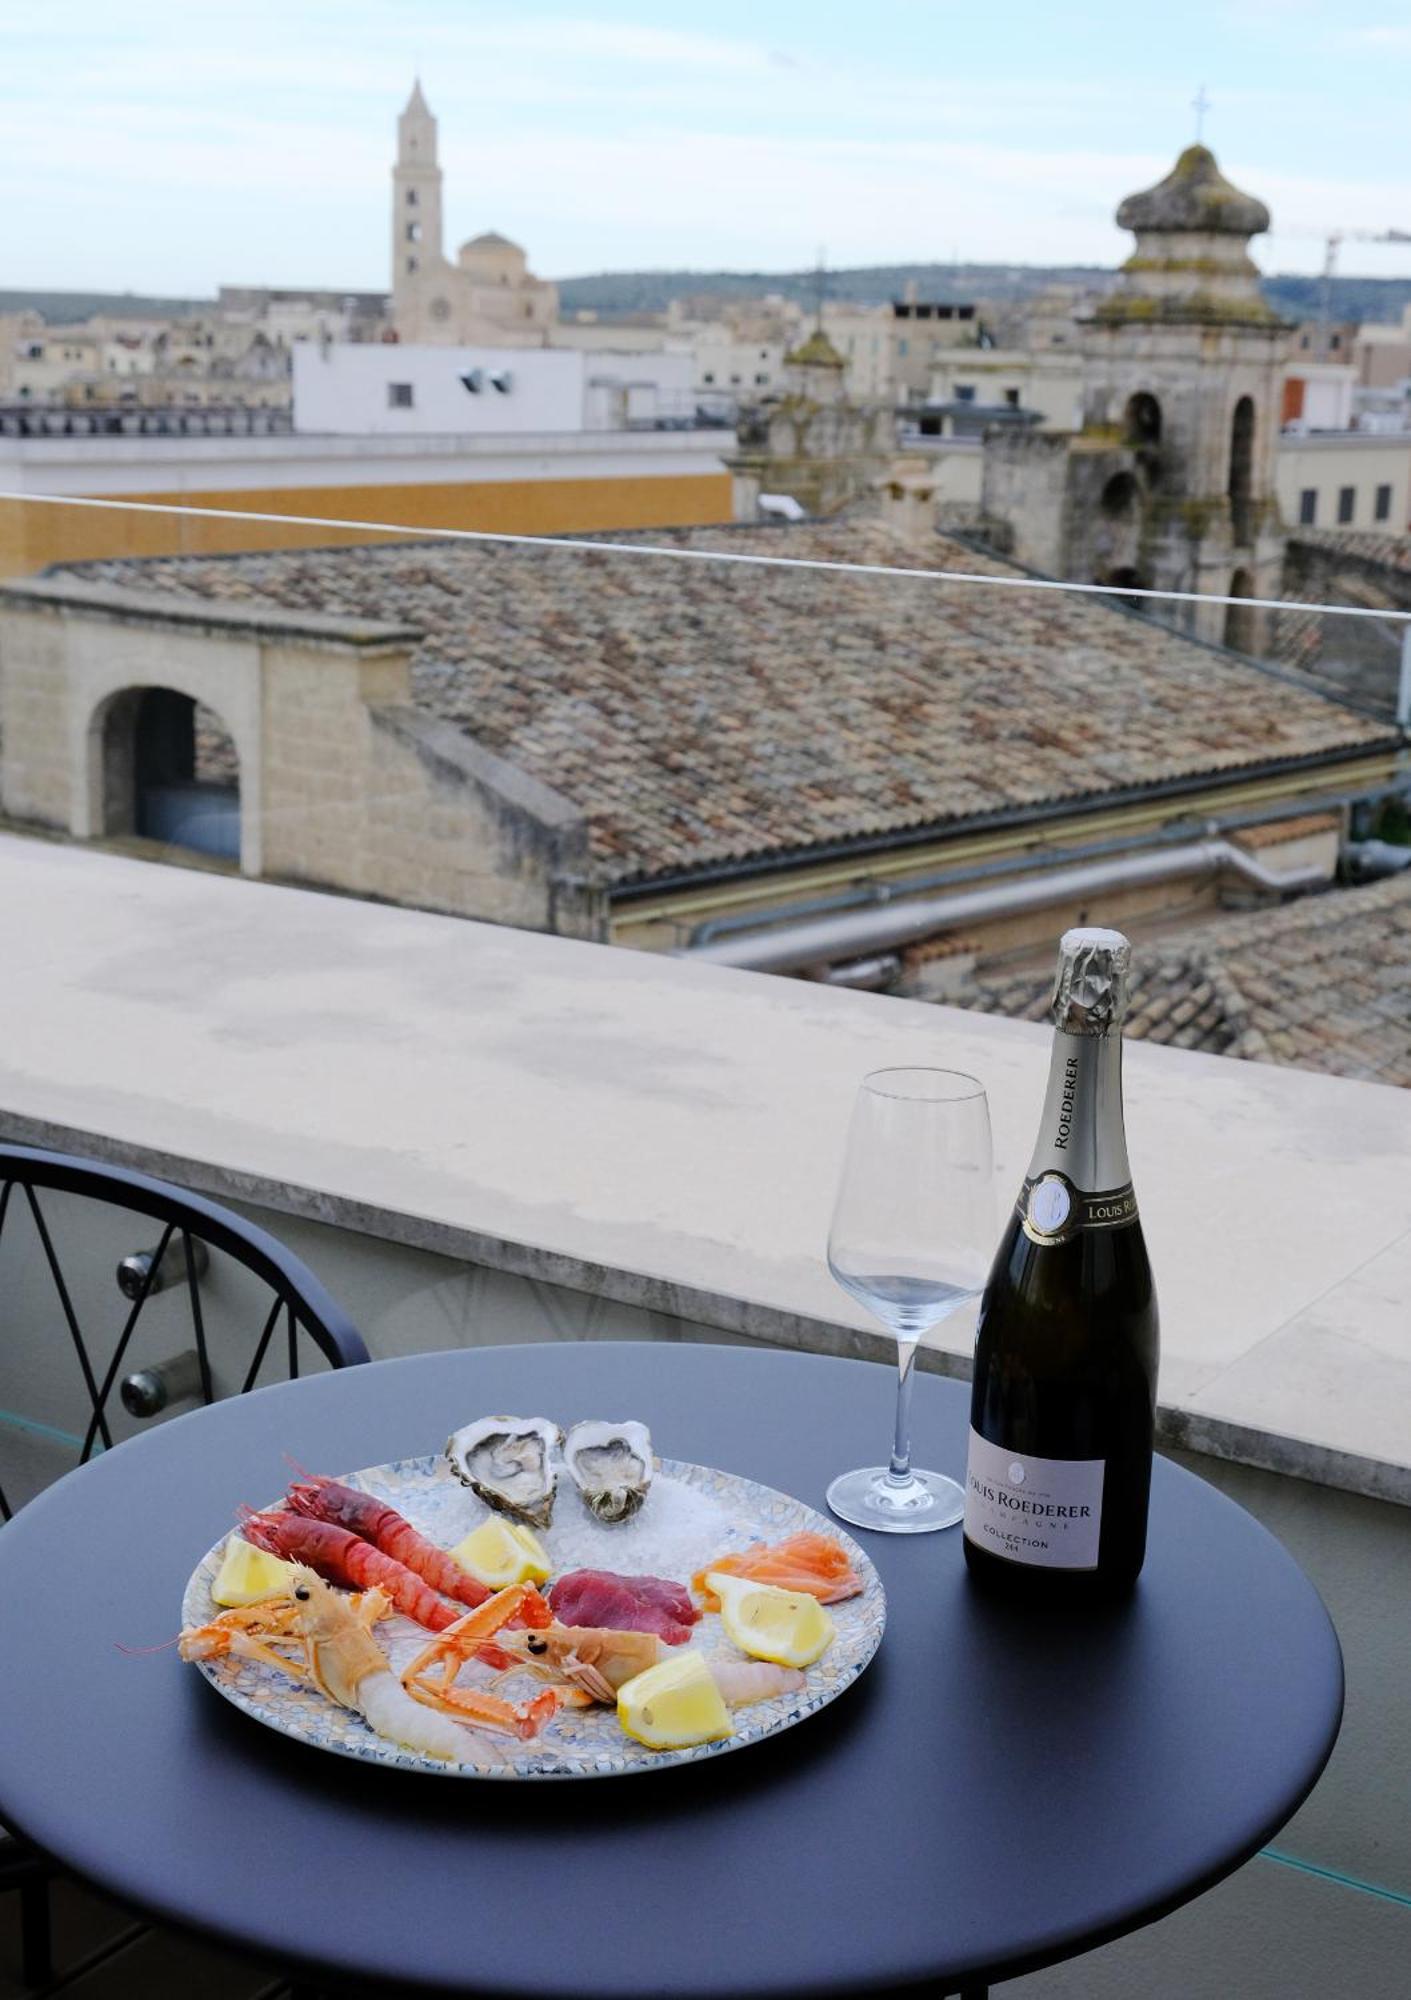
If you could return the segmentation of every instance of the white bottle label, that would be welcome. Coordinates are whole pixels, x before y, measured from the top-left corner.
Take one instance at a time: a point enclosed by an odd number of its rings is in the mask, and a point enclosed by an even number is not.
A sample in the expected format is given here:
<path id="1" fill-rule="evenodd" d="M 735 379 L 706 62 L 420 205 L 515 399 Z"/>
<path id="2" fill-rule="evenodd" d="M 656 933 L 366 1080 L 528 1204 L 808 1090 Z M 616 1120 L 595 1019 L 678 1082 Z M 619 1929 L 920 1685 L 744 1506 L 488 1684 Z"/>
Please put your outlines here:
<path id="1" fill-rule="evenodd" d="M 978 1547 L 1010 1561 L 1064 1569 L 1093 1569 L 1097 1567 L 1105 1464 L 1104 1460 L 1059 1460 L 1008 1452 L 986 1440 L 970 1429 L 963 1533 Z"/>

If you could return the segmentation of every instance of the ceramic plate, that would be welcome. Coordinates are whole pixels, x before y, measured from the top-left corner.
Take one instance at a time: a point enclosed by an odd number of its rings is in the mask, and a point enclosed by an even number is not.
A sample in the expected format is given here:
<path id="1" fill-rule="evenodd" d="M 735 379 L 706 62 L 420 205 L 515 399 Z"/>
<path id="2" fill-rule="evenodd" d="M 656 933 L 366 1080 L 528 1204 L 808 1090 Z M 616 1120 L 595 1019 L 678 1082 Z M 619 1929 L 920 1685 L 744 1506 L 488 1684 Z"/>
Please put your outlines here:
<path id="1" fill-rule="evenodd" d="M 868 1665 L 883 1637 L 885 1594 L 876 1570 L 861 1548 L 838 1525 L 796 1499 L 744 1477 L 663 1458 L 644 1506 L 634 1522 L 608 1527 L 592 1519 L 571 1484 L 560 1478 L 552 1525 L 540 1533 L 557 1573 L 581 1567 L 666 1575 L 688 1583 L 693 1570 L 728 1550 L 805 1531 L 823 1532 L 844 1546 L 865 1587 L 860 1595 L 831 1607 L 837 1635 L 799 1691 L 734 1710 L 735 1732 L 731 1738 L 683 1750 L 653 1751 L 625 1736 L 609 1707 L 561 1710 L 533 1741 L 521 1742 L 466 1727 L 466 1758 L 454 1766 L 381 1739 L 358 1716 L 257 1662 L 226 1658 L 200 1662 L 200 1670 L 222 1695 L 264 1725 L 314 1747 L 362 1761 L 445 1776 L 505 1779 L 560 1779 L 611 1776 L 713 1758 L 789 1729 L 838 1697 Z M 438 1455 L 399 1461 L 346 1476 L 346 1482 L 390 1503 L 434 1543 L 450 1548 L 483 1519 L 487 1511 Z M 200 1562 L 187 1585 L 182 1608 L 183 1626 L 203 1625 L 219 1612 L 210 1595 L 225 1539 Z M 395 1668 L 403 1667 L 427 1642 L 429 1634 L 395 1615 L 376 1627 L 377 1638 Z M 740 1658 L 716 1616 L 706 1615 L 690 1642 L 705 1652 Z M 495 1691 L 519 1701 L 542 1686 L 526 1673 L 497 1681 Z M 464 1671 L 467 1682 L 489 1682 L 489 1670 L 474 1665 Z"/>

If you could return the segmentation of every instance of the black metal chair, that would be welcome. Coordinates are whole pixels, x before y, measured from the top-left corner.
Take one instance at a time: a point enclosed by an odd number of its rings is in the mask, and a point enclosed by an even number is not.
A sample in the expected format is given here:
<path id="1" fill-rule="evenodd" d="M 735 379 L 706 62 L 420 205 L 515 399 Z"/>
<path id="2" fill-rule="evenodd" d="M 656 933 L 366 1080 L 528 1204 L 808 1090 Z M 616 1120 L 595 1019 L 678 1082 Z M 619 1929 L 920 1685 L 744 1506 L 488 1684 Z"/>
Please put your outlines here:
<path id="1" fill-rule="evenodd" d="M 157 1415 L 168 1401 L 194 1398 L 209 1405 L 217 1396 L 200 1290 L 210 1251 L 222 1253 L 264 1282 L 273 1300 L 257 1326 L 248 1364 L 238 1375 L 240 1394 L 255 1387 L 274 1350 L 282 1354 L 288 1375 L 300 1374 L 302 1343 L 309 1343 L 335 1369 L 370 1359 L 360 1334 L 308 1267 L 269 1234 L 215 1203 L 147 1175 L 79 1157 L 0 1143 L 0 1258 L 11 1205 L 22 1204 L 31 1219 L 72 1348 L 89 1413 L 77 1457 L 79 1465 L 113 1442 L 109 1413 L 115 1388 L 130 1414 Z M 123 1258 L 117 1270 L 118 1287 L 129 1303 L 115 1334 L 108 1328 L 109 1346 L 98 1346 L 81 1324 L 40 1195 L 81 1196 L 151 1221 L 159 1233 L 155 1246 Z M 47 1860 L 0 1828 L 0 1892 L 17 1888 L 21 1898 L 22 1976 L 28 1985 L 43 1985 L 52 1975 Z M 193 1347 L 169 1367 L 120 1377 L 144 1309 L 155 1294 L 180 1287 L 186 1290 Z M 12 1515 L 0 1484 L 0 1524 Z"/>

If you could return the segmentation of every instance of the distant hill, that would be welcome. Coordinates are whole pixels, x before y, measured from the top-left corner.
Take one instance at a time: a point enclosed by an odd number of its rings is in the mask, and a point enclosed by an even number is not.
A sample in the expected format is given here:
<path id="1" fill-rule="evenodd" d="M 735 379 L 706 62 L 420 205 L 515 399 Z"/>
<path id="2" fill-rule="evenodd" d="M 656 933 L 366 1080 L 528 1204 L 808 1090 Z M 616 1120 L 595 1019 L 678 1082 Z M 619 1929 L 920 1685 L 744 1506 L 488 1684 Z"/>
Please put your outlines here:
<path id="1" fill-rule="evenodd" d="M 832 301 L 879 305 L 903 297 L 908 283 L 914 283 L 921 299 L 957 302 L 981 298 L 991 301 L 1021 300 L 1058 284 L 1101 290 L 1113 284 L 1114 271 L 1101 267 L 923 263 L 827 271 L 825 296 Z M 816 271 L 754 272 L 672 270 L 600 273 L 557 281 L 564 312 L 593 311 L 605 316 L 663 312 L 672 300 L 706 297 L 744 299 L 771 293 L 808 305 L 816 298 Z M 1396 320 L 1411 297 L 1411 277 L 1403 279 L 1335 278 L 1331 295 L 1332 315 L 1337 320 Z M 1321 307 L 1321 279 L 1317 275 L 1276 275 L 1264 280 L 1265 295 L 1284 316 L 1297 320 L 1315 318 Z"/>
<path id="2" fill-rule="evenodd" d="M 912 282 L 924 301 L 1021 300 L 1058 284 L 1098 290 L 1111 286 L 1115 273 L 1103 267 L 917 263 L 827 271 L 826 296 L 831 301 L 880 305 L 902 297 Z M 564 312 L 593 311 L 605 317 L 663 312 L 674 299 L 708 298 L 749 299 L 772 293 L 805 305 L 814 303 L 817 272 L 699 271 L 681 270 L 596 273 L 557 281 Z M 0 290 L 0 313 L 36 310 L 52 325 L 70 324 L 94 316 L 173 319 L 214 308 L 214 299 L 157 297 L 128 293 Z M 1332 315 L 1339 321 L 1396 321 L 1411 298 L 1411 277 L 1400 279 L 1339 277 L 1332 283 Z M 1271 303 L 1286 317 L 1297 320 L 1316 318 L 1321 308 L 1321 280 L 1317 274 L 1266 277 L 1263 288 Z"/>
<path id="3" fill-rule="evenodd" d="M 50 325 L 72 324 L 96 316 L 134 318 L 177 318 L 213 308 L 215 299 L 183 299 L 152 297 L 129 293 L 0 290 L 0 313 L 38 311 Z"/>

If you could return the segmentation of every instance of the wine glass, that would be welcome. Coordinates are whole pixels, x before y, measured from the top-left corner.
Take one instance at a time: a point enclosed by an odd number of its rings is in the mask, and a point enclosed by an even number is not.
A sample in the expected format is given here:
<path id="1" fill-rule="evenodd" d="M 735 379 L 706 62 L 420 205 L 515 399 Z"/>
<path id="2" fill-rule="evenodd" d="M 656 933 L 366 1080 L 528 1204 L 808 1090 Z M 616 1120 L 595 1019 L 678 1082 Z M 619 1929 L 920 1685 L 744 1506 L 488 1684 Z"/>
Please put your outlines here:
<path id="1" fill-rule="evenodd" d="M 898 1341 L 899 1376 L 895 1434 L 890 1463 L 842 1474 L 827 1489 L 831 1511 L 856 1526 L 893 1533 L 928 1532 L 953 1525 L 964 1515 L 964 1490 L 952 1479 L 910 1464 L 909 1415 L 911 1381 L 917 1345 L 922 1336 L 980 1294 L 984 1286 L 995 1235 L 992 1144 L 987 1096 L 976 1078 L 957 1071 L 917 1067 L 878 1070 L 865 1077 L 857 1093 L 828 1242 L 828 1265 L 835 1280 L 879 1319 Z"/>

